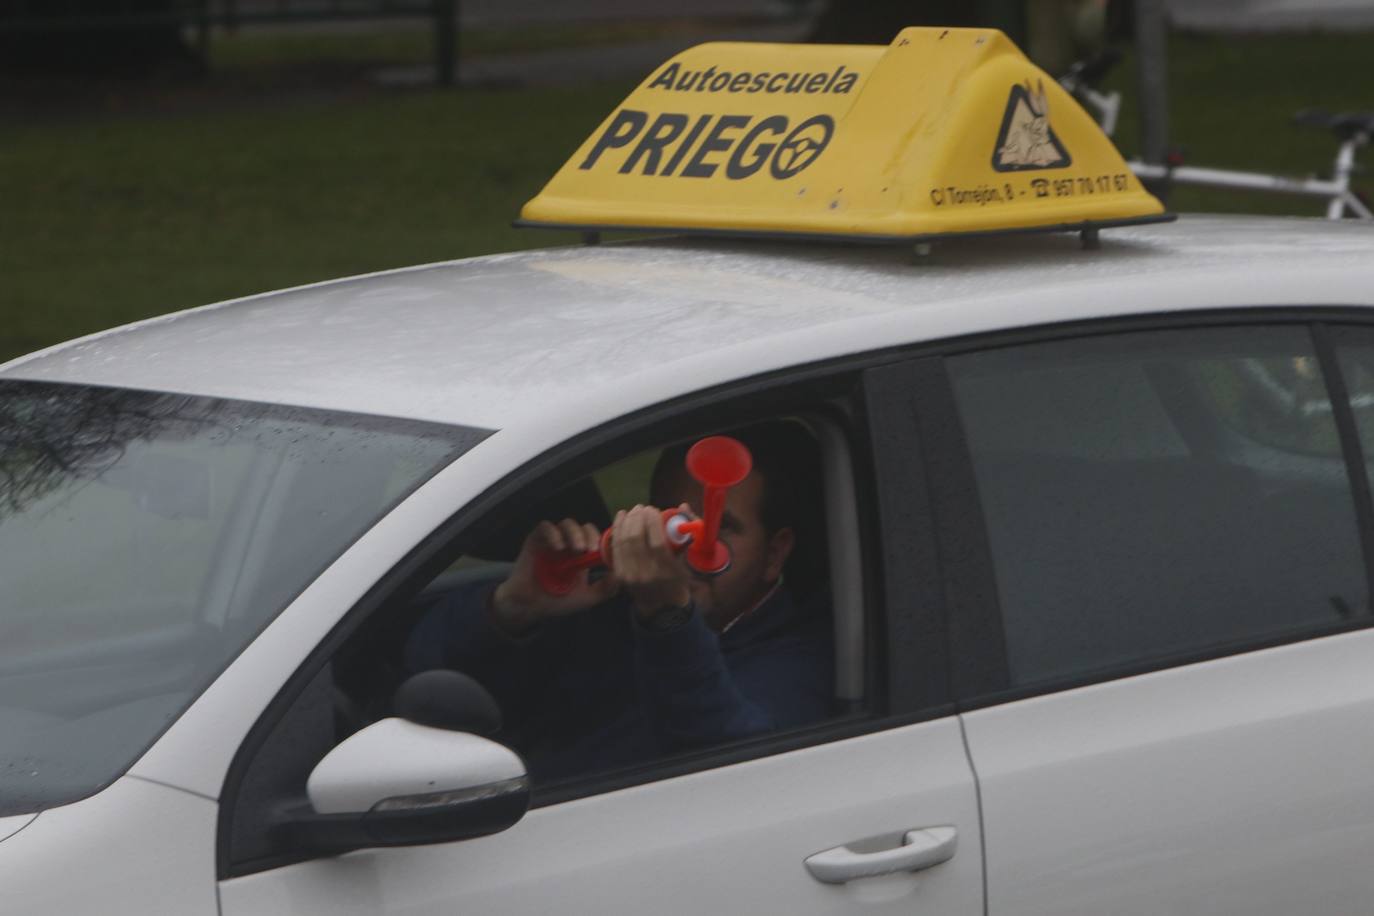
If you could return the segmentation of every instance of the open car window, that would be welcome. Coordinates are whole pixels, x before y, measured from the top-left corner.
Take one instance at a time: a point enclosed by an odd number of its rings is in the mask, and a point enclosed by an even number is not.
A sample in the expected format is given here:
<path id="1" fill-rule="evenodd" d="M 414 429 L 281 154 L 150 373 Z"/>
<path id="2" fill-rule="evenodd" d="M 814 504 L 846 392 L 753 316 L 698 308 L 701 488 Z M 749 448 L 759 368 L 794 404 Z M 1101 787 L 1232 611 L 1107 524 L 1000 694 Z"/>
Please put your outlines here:
<path id="1" fill-rule="evenodd" d="M 693 618 L 657 630 L 637 615 L 629 589 L 617 587 L 575 612 L 547 617 L 528 629 L 504 628 L 495 593 L 519 569 L 522 544 L 540 522 L 574 521 L 599 533 L 612 524 L 617 512 L 642 503 L 669 510 L 685 500 L 697 516 L 703 508 L 682 467 L 684 450 L 699 437 L 620 456 L 532 501 L 516 498 L 462 539 L 460 554 L 392 619 L 407 621 L 383 638 L 365 637 L 370 651 L 346 650 L 334 671 L 367 720 L 387 713 L 385 691 L 409 675 L 436 668 L 463 671 L 484 686 L 503 709 L 504 725 L 495 738 L 518 751 L 526 761 L 536 790 L 817 724 L 856 706 L 836 701 L 834 629 L 820 440 L 799 420 L 779 423 L 791 443 L 786 482 L 773 470 L 774 500 L 768 505 L 727 502 L 720 538 L 732 551 L 732 568 L 716 577 L 692 574 Z M 779 578 L 766 575 L 757 548 L 770 542 L 786 527 L 787 552 Z M 377 646 L 387 646 L 391 674 L 377 686 Z M 589 586 L 614 574 L 599 564 L 583 574 Z M 755 467 L 777 460 L 761 453 L 776 447 L 755 444 Z M 750 443 L 749 431 L 726 431 Z M 780 516 L 775 501 L 789 504 Z"/>

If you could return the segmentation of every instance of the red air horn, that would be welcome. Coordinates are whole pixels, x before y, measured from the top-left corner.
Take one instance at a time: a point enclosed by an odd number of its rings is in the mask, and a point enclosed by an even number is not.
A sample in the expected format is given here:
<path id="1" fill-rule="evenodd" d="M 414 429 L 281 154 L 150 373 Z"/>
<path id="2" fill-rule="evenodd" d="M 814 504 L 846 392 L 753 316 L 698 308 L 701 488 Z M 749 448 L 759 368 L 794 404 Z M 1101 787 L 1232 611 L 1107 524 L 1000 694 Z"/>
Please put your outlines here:
<path id="1" fill-rule="evenodd" d="M 695 520 L 674 509 L 663 510 L 665 538 L 675 551 L 686 549 L 686 561 L 690 568 L 700 574 L 715 575 L 725 571 L 731 563 L 730 550 L 718 540 L 718 536 L 727 490 L 744 480 L 752 470 L 752 457 L 747 448 L 737 440 L 726 436 L 711 436 L 698 441 L 688 451 L 685 460 L 686 471 L 704 487 L 703 516 Z M 537 581 L 550 594 L 562 595 L 572 591 L 581 570 L 599 566 L 613 567 L 612 531 L 608 528 L 602 535 L 599 549 L 571 556 L 564 552 L 544 552 L 536 555 L 534 571 Z"/>

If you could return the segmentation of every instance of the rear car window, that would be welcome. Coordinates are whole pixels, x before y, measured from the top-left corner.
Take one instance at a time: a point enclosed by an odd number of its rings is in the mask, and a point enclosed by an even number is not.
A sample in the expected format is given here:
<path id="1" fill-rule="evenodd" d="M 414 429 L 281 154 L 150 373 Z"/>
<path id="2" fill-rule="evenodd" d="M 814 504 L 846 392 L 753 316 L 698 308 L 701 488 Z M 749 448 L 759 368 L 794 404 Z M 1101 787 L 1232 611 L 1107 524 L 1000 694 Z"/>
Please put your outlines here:
<path id="1" fill-rule="evenodd" d="M 1241 642 L 1295 635 L 1366 613 L 1368 598 L 1353 501 L 1326 388 L 1306 329 L 1247 327 L 1149 332 L 1060 341 L 965 355 L 949 360 L 953 382 L 971 452 L 993 557 L 1013 685 L 1030 685 L 1215 649 Z"/>
<path id="2" fill-rule="evenodd" d="M 0 381 L 0 638 L 0 815 L 34 811 L 82 798 L 117 777 L 299 592 L 375 521 L 428 477 L 487 435 L 483 431 L 375 417 L 160 393 L 22 381 Z"/>

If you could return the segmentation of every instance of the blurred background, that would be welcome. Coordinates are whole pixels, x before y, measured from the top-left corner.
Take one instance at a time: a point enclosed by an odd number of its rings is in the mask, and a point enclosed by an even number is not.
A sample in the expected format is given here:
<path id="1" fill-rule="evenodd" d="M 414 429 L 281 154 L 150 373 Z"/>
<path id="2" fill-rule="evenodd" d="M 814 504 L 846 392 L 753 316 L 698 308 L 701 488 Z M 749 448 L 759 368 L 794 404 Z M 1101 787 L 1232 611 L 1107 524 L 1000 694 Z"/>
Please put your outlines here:
<path id="1" fill-rule="evenodd" d="M 1338 143 L 1330 132 L 1291 124 L 1298 109 L 1374 110 L 1374 0 L 688 0 L 0 0 L 0 360 L 126 321 L 265 290 L 416 263 L 576 241 L 567 234 L 513 230 L 509 221 L 624 95 L 659 63 L 685 46 L 716 39 L 887 43 L 904 24 L 979 25 L 1001 28 L 1055 76 L 1108 47 L 1123 55 L 1101 78 L 1101 91 L 1120 93 L 1121 115 L 1114 139 L 1127 156 L 1183 155 L 1190 164 L 1305 175 L 1330 172 Z M 1169 196 L 1171 209 L 1321 215 L 1321 201 L 1264 194 L 1177 188 Z"/>

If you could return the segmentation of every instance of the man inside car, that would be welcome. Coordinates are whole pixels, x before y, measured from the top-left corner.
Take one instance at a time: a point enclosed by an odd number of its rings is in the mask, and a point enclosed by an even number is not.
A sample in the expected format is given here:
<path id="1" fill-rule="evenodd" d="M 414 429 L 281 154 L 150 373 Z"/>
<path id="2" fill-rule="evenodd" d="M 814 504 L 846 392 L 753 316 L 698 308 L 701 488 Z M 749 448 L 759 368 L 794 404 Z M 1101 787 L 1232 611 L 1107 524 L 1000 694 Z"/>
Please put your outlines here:
<path id="1" fill-rule="evenodd" d="M 816 566 L 820 477 L 816 443 L 799 423 L 774 421 L 730 432 L 753 453 L 753 472 L 728 492 L 719 535 L 732 554 L 729 568 L 714 577 L 695 574 L 665 540 L 661 507 L 700 507 L 701 489 L 684 470 L 685 445 L 664 450 L 654 468 L 650 504 L 618 512 L 613 523 L 614 569 L 600 576 L 583 571 L 569 594 L 549 595 L 534 577 L 534 558 L 542 551 L 586 551 L 596 548 L 602 533 L 594 526 L 569 519 L 541 522 L 526 537 L 514 565 L 501 581 L 449 592 L 427 611 L 407 641 L 405 663 L 411 671 L 451 667 L 473 676 L 491 692 L 506 715 L 508 743 L 523 753 L 533 775 L 547 779 L 606 769 L 816 721 L 830 713 L 832 651 L 823 582 L 807 596 L 794 596 L 782 579 L 790 561 Z"/>

